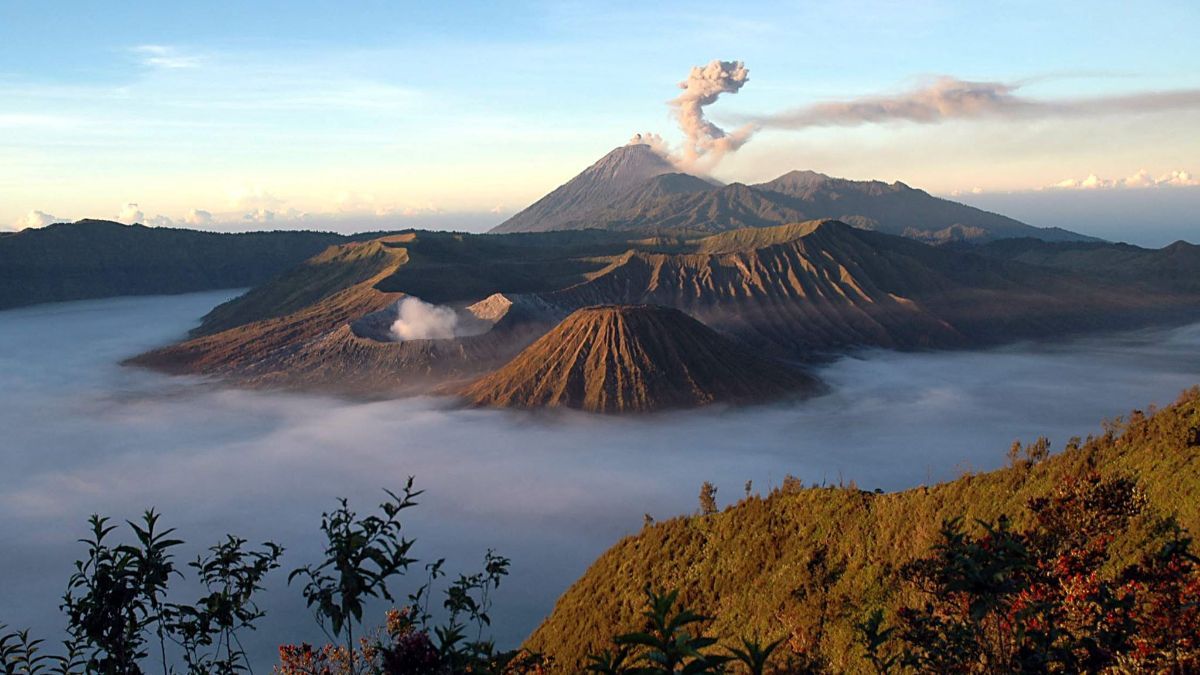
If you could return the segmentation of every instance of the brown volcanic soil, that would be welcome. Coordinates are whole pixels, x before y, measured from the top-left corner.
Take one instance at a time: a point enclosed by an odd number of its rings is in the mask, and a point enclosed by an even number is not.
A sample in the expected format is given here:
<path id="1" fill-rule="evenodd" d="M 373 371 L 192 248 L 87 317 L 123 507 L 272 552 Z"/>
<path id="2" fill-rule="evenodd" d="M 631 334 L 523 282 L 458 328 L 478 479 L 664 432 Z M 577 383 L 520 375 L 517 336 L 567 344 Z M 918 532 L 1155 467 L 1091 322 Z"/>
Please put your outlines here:
<path id="1" fill-rule="evenodd" d="M 663 307 L 640 305 L 636 306 L 599 306 L 577 310 L 502 368 L 468 387 L 463 394 L 473 405 L 528 408 L 541 407 L 568 407 L 603 413 L 647 412 L 664 409 L 694 407 L 717 402 L 744 403 L 818 391 L 818 381 L 779 362 L 757 355 L 678 310 Z"/>

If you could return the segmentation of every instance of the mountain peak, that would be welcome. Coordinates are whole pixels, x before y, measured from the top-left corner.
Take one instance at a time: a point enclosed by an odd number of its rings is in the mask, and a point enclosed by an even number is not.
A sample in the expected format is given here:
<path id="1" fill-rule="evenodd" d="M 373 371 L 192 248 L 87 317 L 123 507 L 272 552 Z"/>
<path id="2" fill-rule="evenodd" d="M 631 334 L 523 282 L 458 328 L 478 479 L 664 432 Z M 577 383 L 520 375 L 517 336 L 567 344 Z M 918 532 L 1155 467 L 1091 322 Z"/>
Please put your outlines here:
<path id="1" fill-rule="evenodd" d="M 569 229 L 572 224 L 585 221 L 588 216 L 607 207 L 615 200 L 642 186 L 651 179 L 659 175 L 676 172 L 676 168 L 666 159 L 646 144 L 634 143 L 615 148 L 569 181 L 496 227 L 493 232 L 541 231 L 559 229 Z"/>
<path id="2" fill-rule="evenodd" d="M 810 170 L 792 170 L 767 183 L 787 183 L 797 185 L 819 185 L 833 180 L 831 176 Z"/>
<path id="3" fill-rule="evenodd" d="M 815 379 L 751 351 L 678 310 L 655 305 L 606 305 L 580 308 L 502 368 L 470 386 L 463 394 L 473 405 L 523 408 L 546 407 L 568 407 L 603 413 L 638 412 L 692 407 L 719 402 L 752 402 L 819 389 Z"/>
<path id="4" fill-rule="evenodd" d="M 675 167 L 661 155 L 646 144 L 629 144 L 615 148 L 605 155 L 576 178 L 587 178 L 591 180 L 608 182 L 615 190 L 621 191 L 635 187 L 658 175 L 676 172 Z"/>

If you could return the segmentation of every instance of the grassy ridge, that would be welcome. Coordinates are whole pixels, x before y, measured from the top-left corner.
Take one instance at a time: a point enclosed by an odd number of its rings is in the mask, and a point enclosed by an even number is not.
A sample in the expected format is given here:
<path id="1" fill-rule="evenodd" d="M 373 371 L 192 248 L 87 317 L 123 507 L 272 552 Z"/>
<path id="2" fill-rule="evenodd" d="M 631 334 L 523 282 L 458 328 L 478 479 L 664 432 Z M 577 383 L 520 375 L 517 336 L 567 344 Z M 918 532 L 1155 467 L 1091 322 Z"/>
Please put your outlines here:
<path id="1" fill-rule="evenodd" d="M 1170 514 L 1193 533 L 1200 530 L 1200 389 L 1192 389 L 1170 407 L 1150 416 L 1139 412 L 1106 425 L 1106 432 L 1035 464 L 1018 462 L 1011 468 L 961 478 L 943 484 L 889 494 L 875 494 L 848 487 L 803 488 L 793 484 L 764 497 L 752 496 L 714 515 L 682 517 L 649 526 L 611 547 L 559 600 L 551 616 L 533 633 L 526 646 L 550 655 L 569 672 L 575 672 L 587 654 L 601 651 L 610 636 L 635 627 L 644 599 L 642 587 L 680 588 L 683 603 L 714 618 L 710 633 L 786 639 L 796 648 L 822 650 L 835 672 L 862 672 L 866 667 L 852 627 L 870 606 L 894 607 L 917 599 L 907 596 L 896 575 L 903 564 L 928 553 L 944 520 L 958 516 L 989 520 L 1008 513 L 1020 527 L 1027 517 L 1024 506 L 1030 498 L 1049 493 L 1063 478 L 1097 470 L 1103 475 L 1136 478 L 1151 506 L 1151 515 L 1142 516 L 1114 543 L 1115 563 L 1128 563 L 1151 544 L 1153 523 Z M 825 588 L 806 588 L 822 568 L 843 568 Z M 805 644 L 824 620 L 824 636 L 819 645 Z"/>

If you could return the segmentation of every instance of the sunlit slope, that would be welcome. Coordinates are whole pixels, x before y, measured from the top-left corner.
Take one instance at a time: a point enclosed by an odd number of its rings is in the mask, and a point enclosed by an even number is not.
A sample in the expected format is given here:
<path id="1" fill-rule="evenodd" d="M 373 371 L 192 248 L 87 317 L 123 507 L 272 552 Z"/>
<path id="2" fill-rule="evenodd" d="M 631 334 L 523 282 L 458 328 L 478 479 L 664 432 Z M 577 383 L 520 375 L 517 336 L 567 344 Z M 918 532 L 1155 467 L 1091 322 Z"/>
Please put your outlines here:
<path id="1" fill-rule="evenodd" d="M 601 306 L 578 310 L 506 365 L 465 390 L 465 397 L 475 405 L 524 408 L 566 407 L 604 413 L 645 412 L 673 408 L 687 408 L 719 402 L 749 403 L 816 391 L 816 381 L 785 364 L 763 358 L 675 309 L 644 306 Z"/>
<path id="2" fill-rule="evenodd" d="M 638 626 L 645 584 L 661 589 L 679 589 L 686 605 L 715 619 L 709 631 L 717 635 L 758 637 L 764 641 L 812 633 L 822 614 L 819 609 L 826 599 L 825 652 L 833 656 L 833 672 L 866 672 L 859 645 L 852 642 L 852 626 L 868 607 L 917 600 L 899 596 L 898 567 L 930 550 L 943 520 L 963 515 L 968 521 L 1012 515 L 1022 527 L 1027 499 L 1047 494 L 1065 478 L 1096 471 L 1103 475 L 1136 478 L 1152 508 L 1112 549 L 1127 563 L 1146 543 L 1158 518 L 1173 515 L 1194 534 L 1200 531 L 1200 390 L 1191 390 L 1174 405 L 1149 418 L 1139 413 L 1109 428 L 1109 432 L 1038 464 L 966 476 L 948 483 L 889 494 L 877 494 L 854 487 L 794 487 L 744 499 L 714 515 L 681 517 L 652 525 L 612 546 L 559 600 L 551 615 L 531 636 L 526 646 L 554 657 L 566 672 L 577 672 L 586 655 L 607 647 L 610 637 Z M 814 573 L 821 550 L 828 559 L 823 569 L 845 567 L 820 598 L 797 592 Z M 897 448 L 897 452 L 919 452 L 918 448 Z M 996 448 L 998 460 L 1006 449 Z M 1060 449 L 1066 439 L 1055 439 Z"/>

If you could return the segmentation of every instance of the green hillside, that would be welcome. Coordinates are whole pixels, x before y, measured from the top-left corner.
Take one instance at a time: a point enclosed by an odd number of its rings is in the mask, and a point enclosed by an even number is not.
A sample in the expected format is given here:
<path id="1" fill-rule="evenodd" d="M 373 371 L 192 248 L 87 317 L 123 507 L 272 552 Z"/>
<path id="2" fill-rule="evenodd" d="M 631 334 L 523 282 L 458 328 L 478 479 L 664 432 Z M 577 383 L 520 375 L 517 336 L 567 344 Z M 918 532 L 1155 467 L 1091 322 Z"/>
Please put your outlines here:
<path id="1" fill-rule="evenodd" d="M 1187 391 L 1173 406 L 1151 415 L 1135 411 L 1128 418 L 1107 423 L 1103 436 L 1070 442 L 1066 450 L 1041 461 L 1015 460 L 1009 468 L 897 493 L 877 494 L 852 486 L 804 487 L 794 478 L 766 497 L 750 496 L 718 513 L 677 518 L 649 526 L 613 546 L 561 597 L 551 615 L 528 640 L 527 647 L 553 657 L 566 672 L 576 672 L 587 656 L 609 647 L 609 637 L 637 628 L 645 602 L 643 588 L 680 589 L 680 602 L 714 619 L 706 633 L 733 640 L 740 636 L 765 640 L 783 639 L 788 650 L 823 656 L 832 672 L 869 672 L 854 626 L 873 607 L 883 607 L 890 621 L 896 607 L 921 601 L 899 574 L 904 563 L 929 555 L 944 521 L 961 516 L 971 530 L 976 519 L 992 522 L 1004 513 L 1013 518 L 1015 529 L 1029 525 L 1029 500 L 1051 494 L 1063 481 L 1095 471 L 1105 478 L 1133 478 L 1148 507 L 1123 531 L 1113 531 L 1111 568 L 1127 564 L 1162 542 L 1164 517 L 1171 516 L 1191 532 L 1200 531 L 1200 390 Z M 1040 447 L 1033 443 L 1032 456 L 1038 459 Z"/>

